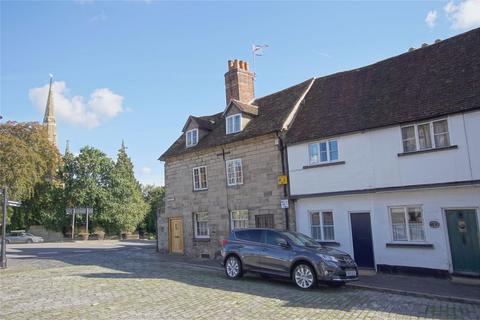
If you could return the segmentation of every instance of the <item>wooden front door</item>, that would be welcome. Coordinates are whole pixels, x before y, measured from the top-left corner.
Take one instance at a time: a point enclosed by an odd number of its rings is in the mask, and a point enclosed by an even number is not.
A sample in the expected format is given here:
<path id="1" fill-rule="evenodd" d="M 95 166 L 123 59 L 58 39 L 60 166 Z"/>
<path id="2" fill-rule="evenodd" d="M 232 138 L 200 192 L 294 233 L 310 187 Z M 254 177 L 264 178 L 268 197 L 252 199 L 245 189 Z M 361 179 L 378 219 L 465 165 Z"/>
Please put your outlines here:
<path id="1" fill-rule="evenodd" d="M 183 220 L 180 218 L 171 218 L 169 221 L 169 244 L 170 252 L 173 253 L 179 253 L 183 254 L 184 250 L 183 224 Z"/>
<path id="2" fill-rule="evenodd" d="M 463 209 L 461 210 L 445 210 L 450 248 L 454 273 L 476 275 L 480 275 L 480 236 L 475 209 Z"/>

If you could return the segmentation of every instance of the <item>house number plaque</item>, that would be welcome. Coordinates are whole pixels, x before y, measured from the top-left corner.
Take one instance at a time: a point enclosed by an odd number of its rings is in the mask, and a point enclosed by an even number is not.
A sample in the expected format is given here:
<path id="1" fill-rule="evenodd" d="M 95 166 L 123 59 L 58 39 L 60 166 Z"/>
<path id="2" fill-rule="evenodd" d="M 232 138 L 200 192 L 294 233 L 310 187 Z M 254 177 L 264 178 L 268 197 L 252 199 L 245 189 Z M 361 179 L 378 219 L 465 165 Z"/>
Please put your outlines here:
<path id="1" fill-rule="evenodd" d="M 429 225 L 430 227 L 435 229 L 440 227 L 440 223 L 438 222 L 439 221 L 433 220 L 429 222 Z"/>

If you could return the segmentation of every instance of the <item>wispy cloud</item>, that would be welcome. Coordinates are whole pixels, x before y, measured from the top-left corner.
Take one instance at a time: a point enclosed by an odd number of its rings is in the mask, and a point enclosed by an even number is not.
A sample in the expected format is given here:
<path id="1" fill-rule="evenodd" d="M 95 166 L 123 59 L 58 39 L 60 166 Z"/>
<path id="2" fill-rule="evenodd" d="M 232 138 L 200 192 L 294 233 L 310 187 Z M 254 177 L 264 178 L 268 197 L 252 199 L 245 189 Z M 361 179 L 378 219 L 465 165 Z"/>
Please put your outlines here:
<path id="1" fill-rule="evenodd" d="M 432 28 L 435 26 L 438 15 L 437 11 L 436 10 L 432 10 L 428 12 L 426 17 L 425 20 L 425 21 L 430 28 Z"/>
<path id="2" fill-rule="evenodd" d="M 95 89 L 89 96 L 88 101 L 82 96 L 77 95 L 72 97 L 69 96 L 69 89 L 64 81 L 55 81 L 53 85 L 55 112 L 58 118 L 66 122 L 77 125 L 89 128 L 98 127 L 103 123 L 117 116 L 125 110 L 123 103 L 124 97 L 114 93 L 113 91 L 107 88 L 103 88 Z M 45 107 L 48 94 L 48 84 L 41 87 L 33 88 L 29 90 L 29 97 L 33 105 L 43 112 Z"/>
<path id="3" fill-rule="evenodd" d="M 106 13 L 102 11 L 102 12 L 90 18 L 90 22 L 102 22 L 107 20 L 108 18 L 109 17 L 105 14 Z"/>
<path id="4" fill-rule="evenodd" d="M 451 1 L 446 4 L 443 9 L 447 17 L 451 22 L 451 27 L 457 29 L 462 29 L 471 28 L 475 27 L 480 26 L 480 0 L 462 0 L 458 2 Z"/>

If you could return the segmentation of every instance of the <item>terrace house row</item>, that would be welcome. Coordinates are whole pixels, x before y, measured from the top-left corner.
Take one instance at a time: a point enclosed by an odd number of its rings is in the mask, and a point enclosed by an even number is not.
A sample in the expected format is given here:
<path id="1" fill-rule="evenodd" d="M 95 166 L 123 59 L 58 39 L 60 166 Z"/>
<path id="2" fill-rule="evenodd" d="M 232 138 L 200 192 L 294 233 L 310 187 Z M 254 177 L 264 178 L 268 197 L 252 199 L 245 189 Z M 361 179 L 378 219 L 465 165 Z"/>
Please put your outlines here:
<path id="1" fill-rule="evenodd" d="M 219 248 L 218 240 L 226 236 L 231 229 L 255 226 L 294 230 L 310 235 L 325 245 L 333 246 L 350 253 L 361 267 L 392 271 L 399 270 L 447 275 L 451 273 L 480 275 L 480 240 L 479 223 L 480 187 L 480 28 L 362 68 L 309 80 L 265 97 L 255 99 L 253 93 L 253 77 L 244 61 L 231 61 L 225 77 L 227 104 L 222 112 L 212 116 L 190 117 L 184 126 L 182 135 L 160 158 L 165 161 L 166 209 L 159 221 L 160 249 L 197 256 L 214 257 Z M 288 185 L 278 185 L 278 176 L 288 175 Z M 289 209 L 280 208 L 280 199 L 289 199 Z"/>

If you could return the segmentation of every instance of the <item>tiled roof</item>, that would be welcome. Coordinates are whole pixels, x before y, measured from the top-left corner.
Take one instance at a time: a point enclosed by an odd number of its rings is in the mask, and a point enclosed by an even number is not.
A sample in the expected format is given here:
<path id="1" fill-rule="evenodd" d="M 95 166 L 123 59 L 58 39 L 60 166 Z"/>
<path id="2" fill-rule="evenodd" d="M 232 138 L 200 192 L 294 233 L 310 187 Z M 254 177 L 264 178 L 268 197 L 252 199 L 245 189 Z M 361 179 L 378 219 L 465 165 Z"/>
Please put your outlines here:
<path id="1" fill-rule="evenodd" d="M 185 143 L 185 134 L 181 135 L 159 159 L 163 161 L 168 157 L 185 153 L 192 152 L 237 141 L 243 140 L 281 130 L 284 122 L 296 104 L 312 81 L 311 79 L 304 82 L 264 97 L 256 99 L 252 104 L 258 107 L 258 115 L 253 118 L 241 132 L 233 134 L 226 134 L 225 121 L 222 112 L 209 116 L 197 117 L 197 118 L 214 122 L 211 132 L 206 136 L 199 140 L 199 143 L 193 147 L 186 148 Z"/>
<path id="2" fill-rule="evenodd" d="M 287 143 L 291 144 L 311 140 L 352 132 L 421 120 L 480 108 L 480 28 L 479 28 L 434 44 L 382 61 L 369 66 L 316 79 L 298 112 L 295 120 L 287 134 Z"/>
<path id="3" fill-rule="evenodd" d="M 258 106 L 253 105 L 240 102 L 240 101 L 232 99 L 230 103 L 226 109 L 225 108 L 224 115 L 231 105 L 235 105 L 239 110 L 245 113 L 252 115 L 258 115 Z"/>

